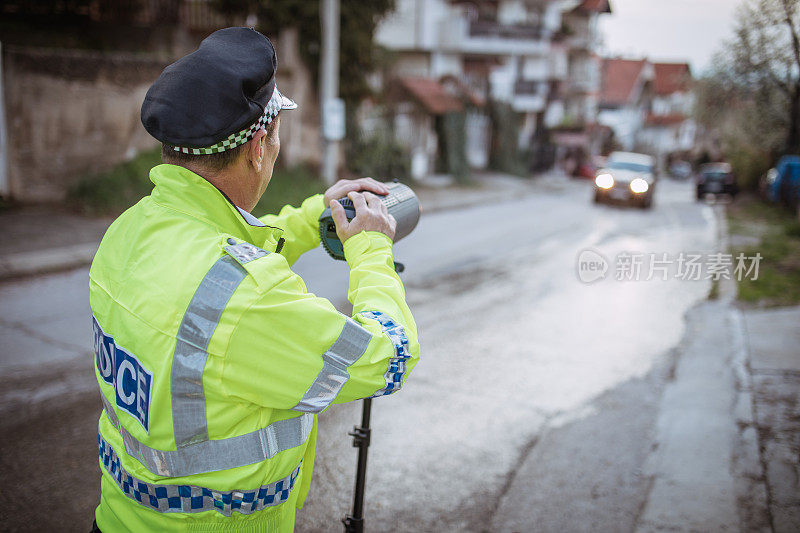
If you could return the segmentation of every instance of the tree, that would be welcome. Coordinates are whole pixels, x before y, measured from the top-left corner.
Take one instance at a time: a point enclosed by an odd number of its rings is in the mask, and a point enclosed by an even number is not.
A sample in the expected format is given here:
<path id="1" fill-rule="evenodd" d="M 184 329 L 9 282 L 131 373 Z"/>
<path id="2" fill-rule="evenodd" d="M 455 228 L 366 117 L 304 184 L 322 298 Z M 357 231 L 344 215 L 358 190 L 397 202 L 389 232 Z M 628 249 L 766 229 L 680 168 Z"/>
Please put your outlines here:
<path id="1" fill-rule="evenodd" d="M 799 0 L 744 0 L 737 13 L 734 36 L 715 56 L 712 68 L 695 85 L 696 106 L 694 115 L 699 125 L 712 134 L 726 159 L 732 163 L 741 185 L 753 187 L 779 156 L 788 153 L 800 153 L 800 31 Z"/>
<path id="2" fill-rule="evenodd" d="M 800 12 L 800 0 L 746 0 L 739 8 L 734 40 L 729 46 L 731 73 L 737 85 L 750 92 L 762 110 L 770 112 L 782 104 L 786 109 L 775 126 L 781 126 L 784 134 L 783 152 L 800 153 Z"/>
<path id="3" fill-rule="evenodd" d="M 373 42 L 374 34 L 381 19 L 395 8 L 395 0 L 341 0 L 340 11 L 341 24 L 340 35 L 340 96 L 352 104 L 371 94 L 366 77 L 378 67 L 379 55 Z M 321 34 L 319 0 L 215 0 L 213 5 L 221 13 L 238 16 L 257 15 L 258 29 L 270 35 L 278 35 L 282 28 L 296 27 L 299 31 L 300 52 L 306 65 L 316 78 L 319 68 Z"/>

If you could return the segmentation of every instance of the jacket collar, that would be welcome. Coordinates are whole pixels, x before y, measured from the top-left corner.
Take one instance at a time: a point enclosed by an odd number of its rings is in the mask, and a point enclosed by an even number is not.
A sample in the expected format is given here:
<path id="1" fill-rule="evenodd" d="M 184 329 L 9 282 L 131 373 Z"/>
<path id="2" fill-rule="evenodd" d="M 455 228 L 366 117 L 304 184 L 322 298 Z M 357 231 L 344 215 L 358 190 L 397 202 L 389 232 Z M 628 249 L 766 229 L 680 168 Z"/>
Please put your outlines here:
<path id="1" fill-rule="evenodd" d="M 197 174 L 183 167 L 169 164 L 161 164 L 150 170 L 150 179 L 156 185 L 150 197 L 156 203 L 202 221 L 216 228 L 222 233 L 226 233 L 260 247 L 274 249 L 278 240 L 282 236 L 283 230 L 272 226 L 258 226 L 250 224 L 239 210 L 219 189 Z"/>

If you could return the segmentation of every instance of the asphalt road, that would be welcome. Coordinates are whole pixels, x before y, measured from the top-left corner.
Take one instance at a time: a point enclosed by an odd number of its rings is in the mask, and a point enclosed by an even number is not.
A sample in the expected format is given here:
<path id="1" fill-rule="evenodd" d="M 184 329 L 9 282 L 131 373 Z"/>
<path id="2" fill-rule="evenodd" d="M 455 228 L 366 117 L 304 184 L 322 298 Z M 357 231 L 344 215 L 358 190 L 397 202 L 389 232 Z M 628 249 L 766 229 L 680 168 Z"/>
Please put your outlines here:
<path id="1" fill-rule="evenodd" d="M 670 351 L 684 335 L 683 313 L 709 292 L 709 281 L 616 281 L 612 264 L 605 280 L 587 285 L 576 276 L 576 261 L 580 251 L 591 247 L 612 262 L 619 252 L 666 253 L 671 257 L 682 251 L 709 252 L 715 249 L 717 229 L 711 207 L 693 202 L 691 184 L 662 182 L 652 211 L 591 204 L 587 183 L 570 182 L 503 203 L 427 216 L 411 238 L 398 244 L 395 258 L 406 263 L 405 281 L 409 300 L 420 328 L 423 359 L 400 394 L 373 402 L 373 437 L 367 482 L 369 523 L 377 530 L 416 531 L 526 531 L 543 529 L 531 523 L 516 530 L 503 520 L 503 504 L 515 482 L 519 467 L 550 429 L 598 414 L 600 399 L 632 405 L 643 416 L 632 437 L 606 446 L 607 484 L 614 485 L 624 474 L 622 463 L 630 459 L 629 471 L 637 471 L 649 451 L 648 428 L 655 416 L 643 410 L 654 403 L 647 395 L 664 381 Z M 305 510 L 298 515 L 299 531 L 326 531 L 350 504 L 355 454 L 344 431 L 359 418 L 358 406 L 348 406 L 329 411 L 321 420 L 318 463 L 321 467 Z M 603 525 L 619 524 L 620 507 L 633 516 L 639 503 L 630 495 L 646 487 L 634 487 L 611 498 Z M 551 530 L 568 531 L 585 503 L 550 500 L 549 505 L 560 505 Z M 553 479 L 570 479 L 578 465 L 568 461 L 547 473 Z M 607 395 L 624 385 L 640 394 L 611 401 Z M 589 445 L 585 435 L 572 445 Z M 616 427 L 601 417 L 600 426 Z"/>
<path id="2" fill-rule="evenodd" d="M 593 525 L 616 524 L 630 530 L 614 517 L 634 516 L 641 504 L 636 473 L 646 457 L 652 423 L 653 396 L 669 374 L 670 352 L 684 334 L 683 314 L 708 293 L 711 282 L 649 277 L 646 261 L 639 281 L 614 279 L 618 253 L 652 253 L 673 258 L 680 252 L 715 251 L 717 228 L 711 207 L 693 202 L 691 184 L 661 181 L 652 210 L 592 205 L 587 182 L 543 180 L 528 195 L 492 204 L 424 215 L 415 234 L 395 246 L 395 259 L 404 263 L 407 296 L 420 330 L 423 358 L 401 393 L 374 401 L 367 489 L 367 528 L 374 531 L 450 531 L 529 530 L 526 515 L 562 531 L 589 502 L 546 500 L 536 514 L 520 515 L 514 496 L 529 489 L 525 475 L 563 484 L 588 468 L 600 486 L 618 487 L 590 506 L 603 511 Z M 0 341 L 4 347 L 0 367 L 0 403 L 3 486 L 0 495 L 7 503 L 0 517 L 11 529 L 51 528 L 85 530 L 97 497 L 98 476 L 94 427 L 98 411 L 91 371 L 86 268 L 75 271 L 0 285 Z M 346 433 L 360 418 L 360 404 L 333 407 L 321 416 L 315 476 L 306 506 L 298 514 L 297 531 L 333 531 L 350 506 L 356 454 Z M 312 292 L 328 297 L 346 310 L 347 269 L 316 249 L 295 265 Z M 9 511 L 53 482 L 70 490 L 54 491 L 49 512 L 24 521 Z M 590 248 L 608 261 L 606 277 L 589 285 L 577 276 L 579 253 Z M 627 422 L 631 435 L 622 446 L 609 430 L 621 419 Z M 524 467 L 534 455 L 544 470 Z M 562 452 L 571 446 L 579 461 L 570 461 Z M 576 420 L 593 424 L 597 432 L 575 426 Z M 603 460 L 604 469 L 589 468 L 590 460 Z M 605 440 L 591 438 L 605 427 Z"/>

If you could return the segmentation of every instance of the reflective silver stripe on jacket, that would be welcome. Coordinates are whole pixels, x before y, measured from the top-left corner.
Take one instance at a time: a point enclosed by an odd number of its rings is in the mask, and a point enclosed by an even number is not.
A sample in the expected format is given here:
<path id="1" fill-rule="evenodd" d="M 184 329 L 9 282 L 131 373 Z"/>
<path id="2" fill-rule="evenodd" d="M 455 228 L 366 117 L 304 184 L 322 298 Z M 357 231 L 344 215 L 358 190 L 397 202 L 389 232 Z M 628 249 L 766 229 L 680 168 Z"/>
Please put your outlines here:
<path id="1" fill-rule="evenodd" d="M 139 441 L 121 425 L 114 410 L 102 392 L 101 395 L 105 410 L 110 421 L 121 434 L 127 454 L 140 462 L 153 474 L 170 477 L 179 477 L 233 468 L 256 463 L 273 457 L 278 453 L 301 445 L 306 441 L 313 427 L 313 415 L 306 414 L 293 418 L 276 422 L 253 432 L 230 438 L 218 440 L 209 440 L 173 450 L 160 450 L 149 447 Z"/>
<path id="2" fill-rule="evenodd" d="M 213 265 L 200 284 L 188 306 L 177 333 L 177 340 L 173 358 L 171 376 L 171 401 L 175 441 L 178 448 L 208 440 L 206 405 L 203 386 L 203 374 L 208 355 L 207 349 L 212 336 L 219 322 L 220 317 L 233 293 L 247 275 L 247 271 L 231 257 L 223 256 Z"/>
<path id="3" fill-rule="evenodd" d="M 115 450 L 98 433 L 99 454 L 105 469 L 127 497 L 150 509 L 160 512 L 169 512 L 192 513 L 214 510 L 226 516 L 230 516 L 235 512 L 249 514 L 287 501 L 298 477 L 302 462 L 286 476 L 278 481 L 249 490 L 218 491 L 202 487 L 187 485 L 152 484 L 134 477 L 123 468 Z"/>
<path id="4" fill-rule="evenodd" d="M 299 411 L 318 413 L 327 407 L 335 398 L 349 377 L 347 368 L 358 360 L 365 352 L 372 337 L 369 332 L 354 321 L 348 318 L 339 336 L 332 346 L 322 355 L 323 361 L 323 367 L 298 404 L 291 409 Z"/>

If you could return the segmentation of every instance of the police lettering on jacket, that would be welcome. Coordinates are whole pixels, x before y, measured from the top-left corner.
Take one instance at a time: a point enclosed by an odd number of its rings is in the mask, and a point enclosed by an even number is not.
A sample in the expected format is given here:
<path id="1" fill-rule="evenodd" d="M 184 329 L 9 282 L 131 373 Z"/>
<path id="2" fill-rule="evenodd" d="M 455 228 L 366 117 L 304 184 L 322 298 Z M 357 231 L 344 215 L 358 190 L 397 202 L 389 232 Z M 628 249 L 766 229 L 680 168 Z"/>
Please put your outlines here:
<path id="1" fill-rule="evenodd" d="M 93 316 L 93 333 L 95 360 L 96 366 L 100 375 L 105 382 L 113 386 L 115 393 L 117 406 L 130 414 L 140 422 L 145 431 L 149 431 L 149 410 L 151 397 L 152 373 L 143 366 L 134 355 L 128 352 L 116 344 L 113 337 L 105 334 L 95 318 Z"/>

